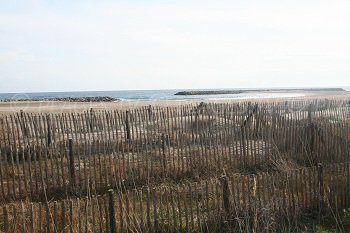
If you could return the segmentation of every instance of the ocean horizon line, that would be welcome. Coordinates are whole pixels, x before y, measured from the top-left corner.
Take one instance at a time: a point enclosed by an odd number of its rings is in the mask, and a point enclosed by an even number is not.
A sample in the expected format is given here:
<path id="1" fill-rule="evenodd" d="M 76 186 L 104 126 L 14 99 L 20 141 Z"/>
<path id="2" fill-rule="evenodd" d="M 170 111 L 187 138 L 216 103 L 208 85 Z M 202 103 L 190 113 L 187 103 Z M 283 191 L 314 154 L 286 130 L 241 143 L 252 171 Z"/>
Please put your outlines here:
<path id="1" fill-rule="evenodd" d="M 286 90 L 295 89 L 311 89 L 342 88 L 346 90 L 346 91 L 350 91 L 350 83 L 349 86 L 295 86 L 287 87 L 283 86 L 275 87 L 245 87 L 229 88 L 225 87 L 221 88 L 179 88 L 149 89 L 132 89 L 110 90 L 83 90 L 51 91 L 16 91 L 4 92 L 0 92 L 0 95 L 9 94 L 28 94 L 49 93 L 66 93 L 99 92 L 118 92 L 141 91 L 184 91 L 193 90 L 197 91 L 204 90 L 202 91 L 213 90 L 271 90 L 282 89 Z"/>

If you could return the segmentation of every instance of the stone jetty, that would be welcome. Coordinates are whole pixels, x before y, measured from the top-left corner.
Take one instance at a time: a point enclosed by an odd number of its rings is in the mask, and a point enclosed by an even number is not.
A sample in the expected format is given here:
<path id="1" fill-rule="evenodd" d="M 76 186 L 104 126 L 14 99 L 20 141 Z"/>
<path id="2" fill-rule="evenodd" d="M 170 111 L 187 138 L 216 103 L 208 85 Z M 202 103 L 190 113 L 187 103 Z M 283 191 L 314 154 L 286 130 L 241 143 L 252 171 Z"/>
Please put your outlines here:
<path id="1" fill-rule="evenodd" d="M 340 88 L 303 88 L 297 89 L 299 88 L 295 89 L 256 89 L 236 90 L 199 90 L 185 91 L 181 91 L 174 94 L 177 95 L 184 95 L 182 96 L 191 95 L 209 95 L 230 94 L 238 94 L 250 92 L 250 93 L 253 92 L 257 93 L 262 92 L 295 92 L 299 91 L 304 92 L 327 92 L 331 91 L 336 92 L 340 92 L 345 91 L 344 89 Z"/>
<path id="2" fill-rule="evenodd" d="M 52 101 L 71 102 L 111 102 L 120 101 L 120 99 L 112 98 L 114 97 L 105 96 L 102 96 L 98 97 L 63 97 L 57 98 L 59 97 L 53 98 L 36 98 L 30 99 L 32 98 L 24 99 L 8 99 L 0 100 L 0 102 L 14 102 L 33 101 Z"/>
<path id="3" fill-rule="evenodd" d="M 239 94 L 244 92 L 245 91 L 237 90 L 224 90 L 220 91 L 221 90 L 217 91 L 184 91 L 178 92 L 174 95 L 210 95 L 227 94 Z"/>

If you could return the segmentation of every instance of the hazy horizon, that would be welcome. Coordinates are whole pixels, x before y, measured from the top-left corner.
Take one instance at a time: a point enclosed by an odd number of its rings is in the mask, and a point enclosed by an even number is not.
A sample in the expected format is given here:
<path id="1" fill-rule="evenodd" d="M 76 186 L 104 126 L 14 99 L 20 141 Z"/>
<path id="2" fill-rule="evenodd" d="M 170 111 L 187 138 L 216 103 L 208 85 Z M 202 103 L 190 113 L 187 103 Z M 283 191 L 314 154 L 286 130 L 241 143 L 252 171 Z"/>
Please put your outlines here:
<path id="1" fill-rule="evenodd" d="M 263 88 L 334 87 L 350 86 L 350 38 L 350 2 L 341 0 L 334 2 L 313 0 L 309 1 L 226 1 L 214 2 L 193 0 L 183 1 L 106 1 L 102 2 L 86 1 L 64 1 L 22 0 L 9 2 L 0 0 L 0 93 L 59 92 L 123 90 L 173 90 L 192 89 Z"/>
<path id="2" fill-rule="evenodd" d="M 235 88 L 188 88 L 166 89 L 134 89 L 108 90 L 83 90 L 61 91 L 41 91 L 35 92 L 37 91 L 31 92 L 33 91 L 25 92 L 0 92 L 0 94 L 21 94 L 30 93 L 28 94 L 35 93 L 70 93 L 91 92 L 119 92 L 140 91 L 171 91 L 192 90 L 244 90 L 255 89 L 259 90 L 264 89 L 272 89 L 270 90 L 279 89 L 307 89 L 328 88 L 342 88 L 346 91 L 350 91 L 350 86 L 307 86 L 303 87 L 265 87 L 251 88 L 247 87 Z"/>

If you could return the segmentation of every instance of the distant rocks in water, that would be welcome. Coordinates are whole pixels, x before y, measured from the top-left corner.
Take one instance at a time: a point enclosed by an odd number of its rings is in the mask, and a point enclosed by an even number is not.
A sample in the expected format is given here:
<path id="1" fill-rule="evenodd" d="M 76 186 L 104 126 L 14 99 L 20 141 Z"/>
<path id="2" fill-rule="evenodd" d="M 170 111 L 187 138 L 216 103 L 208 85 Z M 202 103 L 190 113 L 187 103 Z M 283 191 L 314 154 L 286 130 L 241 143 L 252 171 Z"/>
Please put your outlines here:
<path id="1" fill-rule="evenodd" d="M 241 90 L 223 90 L 221 91 L 184 91 L 178 92 L 174 95 L 210 95 L 227 94 L 239 94 L 245 92 Z"/>
<path id="2" fill-rule="evenodd" d="M 2 102 L 13 102 L 32 101 L 52 101 L 71 102 L 109 102 L 120 101 L 120 99 L 118 99 L 111 97 L 106 96 L 103 96 L 99 97 L 71 97 L 53 98 L 44 98 L 26 99 L 10 99 L 0 100 Z"/>
<path id="3" fill-rule="evenodd" d="M 308 89 L 290 89 L 293 91 L 298 91 L 296 90 L 305 91 L 320 91 L 320 92 L 324 91 L 328 92 L 326 91 L 333 91 L 337 92 L 339 91 L 343 92 L 341 91 L 346 91 L 345 89 L 341 88 L 310 88 Z"/>
<path id="4" fill-rule="evenodd" d="M 180 95 L 184 96 L 189 95 L 210 95 L 231 94 L 238 94 L 252 92 L 257 92 L 255 93 L 264 92 L 299 92 L 297 91 L 306 92 L 326 92 L 330 91 L 335 92 L 340 92 L 345 91 L 344 89 L 340 88 L 302 88 L 298 89 L 257 89 L 237 90 L 205 90 L 185 91 L 181 91 L 174 94 L 176 95 Z"/>

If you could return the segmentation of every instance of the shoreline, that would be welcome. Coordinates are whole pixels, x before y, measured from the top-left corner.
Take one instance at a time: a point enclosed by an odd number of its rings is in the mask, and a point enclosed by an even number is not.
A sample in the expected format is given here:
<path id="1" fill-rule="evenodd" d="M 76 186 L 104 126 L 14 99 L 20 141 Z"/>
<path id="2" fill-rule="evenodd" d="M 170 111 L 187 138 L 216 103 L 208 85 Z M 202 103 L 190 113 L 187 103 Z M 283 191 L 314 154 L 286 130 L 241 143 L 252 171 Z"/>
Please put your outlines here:
<path id="1" fill-rule="evenodd" d="M 288 96 L 291 92 L 286 92 L 276 91 L 276 97 L 272 98 L 267 96 L 267 98 L 256 96 L 232 98 L 215 98 L 199 99 L 188 99 L 166 100 L 124 100 L 112 102 L 76 102 L 54 101 L 26 101 L 0 102 L 0 115 L 8 115 L 20 112 L 22 110 L 29 113 L 63 113 L 70 112 L 81 113 L 92 108 L 95 110 L 125 110 L 146 107 L 150 105 L 162 107 L 173 107 L 190 104 L 198 104 L 202 102 L 209 103 L 235 103 L 251 101 L 254 102 L 268 102 L 291 101 L 297 101 L 321 99 L 350 100 L 350 92 L 346 91 L 332 92 L 327 91 L 323 92 L 319 91 L 319 92 L 312 91 L 308 92 L 292 92 L 295 96 Z M 278 95 L 285 94 L 287 95 L 284 97 Z"/>
<path id="2" fill-rule="evenodd" d="M 249 89 L 245 90 L 241 89 L 233 90 L 199 90 L 181 91 L 174 94 L 177 95 L 183 96 L 204 95 L 213 95 L 232 94 L 253 93 L 270 93 L 281 92 L 285 93 L 304 92 L 342 92 L 346 90 L 342 88 L 303 88 L 297 89 L 299 88 L 283 89 L 279 89 L 281 88 L 277 89 Z"/>

